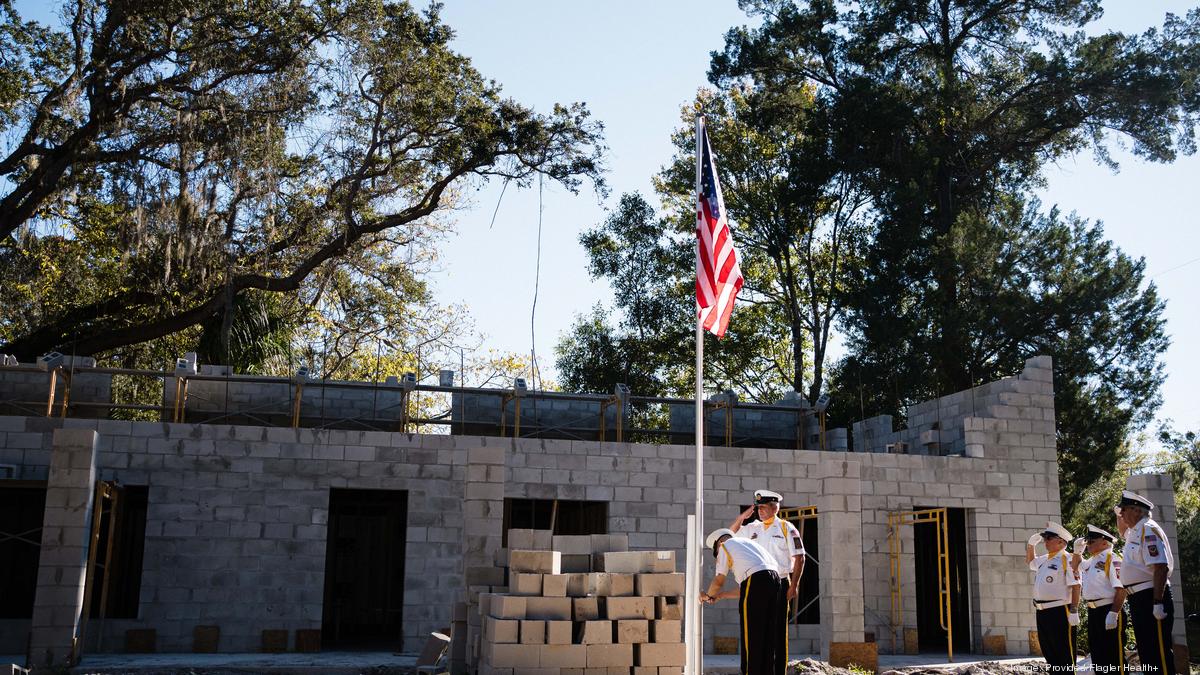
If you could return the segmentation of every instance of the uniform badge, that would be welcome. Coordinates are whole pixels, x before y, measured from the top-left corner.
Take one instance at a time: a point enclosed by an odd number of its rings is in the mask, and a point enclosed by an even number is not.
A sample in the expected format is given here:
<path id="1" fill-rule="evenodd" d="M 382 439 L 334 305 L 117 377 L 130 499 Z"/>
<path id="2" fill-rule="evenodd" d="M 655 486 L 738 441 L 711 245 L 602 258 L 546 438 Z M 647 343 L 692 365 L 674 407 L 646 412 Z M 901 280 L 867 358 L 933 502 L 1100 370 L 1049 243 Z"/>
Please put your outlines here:
<path id="1" fill-rule="evenodd" d="M 793 537 L 793 546 L 796 548 L 802 548 L 803 545 L 800 537 Z"/>
<path id="2" fill-rule="evenodd" d="M 1147 549 L 1151 556 L 1158 556 L 1158 552 L 1156 544 L 1148 544 Z"/>
<path id="3" fill-rule="evenodd" d="M 1049 583 L 1053 583 L 1054 579 L 1054 577 L 1052 576 L 1047 576 L 1046 578 L 1046 582 Z"/>

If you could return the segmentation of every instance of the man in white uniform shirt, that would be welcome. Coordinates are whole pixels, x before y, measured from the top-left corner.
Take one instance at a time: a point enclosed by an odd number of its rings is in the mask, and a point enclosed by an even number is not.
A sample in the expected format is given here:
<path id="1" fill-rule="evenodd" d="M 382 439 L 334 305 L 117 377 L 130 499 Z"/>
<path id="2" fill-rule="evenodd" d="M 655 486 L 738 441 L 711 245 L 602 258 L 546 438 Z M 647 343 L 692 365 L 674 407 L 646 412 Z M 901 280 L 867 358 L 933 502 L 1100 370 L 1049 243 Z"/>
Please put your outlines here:
<path id="1" fill-rule="evenodd" d="M 1026 562 L 1035 573 L 1033 594 L 1039 643 L 1044 657 L 1052 673 L 1074 672 L 1075 663 L 1075 627 L 1080 622 L 1077 610 L 1080 594 L 1080 583 L 1072 570 L 1066 548 L 1070 535 L 1061 525 L 1049 521 L 1045 530 L 1030 537 L 1026 549 Z M 1045 543 L 1047 554 L 1034 555 L 1037 541 Z"/>
<path id="2" fill-rule="evenodd" d="M 716 574 L 706 591 L 700 594 L 700 602 L 711 603 L 730 594 L 720 592 L 730 572 L 739 584 L 740 647 L 742 675 L 784 675 L 785 659 L 776 654 L 777 636 L 780 630 L 779 624 L 784 618 L 783 610 L 778 606 L 782 596 L 776 562 L 768 551 L 751 539 L 735 538 L 731 530 L 722 528 L 711 533 L 706 541 L 716 559 Z"/>
<path id="3" fill-rule="evenodd" d="M 1113 548 L 1116 536 L 1102 529 L 1089 524 L 1086 536 L 1075 541 L 1073 560 L 1078 566 L 1084 604 L 1087 609 L 1088 621 L 1087 633 L 1093 670 L 1098 674 L 1124 672 L 1123 639 L 1124 623 L 1122 613 L 1126 592 L 1120 581 L 1121 558 Z M 1078 564 L 1081 554 L 1085 549 L 1089 557 Z"/>
<path id="4" fill-rule="evenodd" d="M 1176 672 L 1172 647 L 1172 630 L 1174 605 L 1169 577 L 1174 565 L 1171 547 L 1160 525 L 1150 517 L 1154 506 L 1147 498 L 1126 490 L 1116 509 L 1124 540 L 1121 580 L 1128 596 L 1130 620 L 1133 625 L 1142 671 L 1172 675 Z"/>

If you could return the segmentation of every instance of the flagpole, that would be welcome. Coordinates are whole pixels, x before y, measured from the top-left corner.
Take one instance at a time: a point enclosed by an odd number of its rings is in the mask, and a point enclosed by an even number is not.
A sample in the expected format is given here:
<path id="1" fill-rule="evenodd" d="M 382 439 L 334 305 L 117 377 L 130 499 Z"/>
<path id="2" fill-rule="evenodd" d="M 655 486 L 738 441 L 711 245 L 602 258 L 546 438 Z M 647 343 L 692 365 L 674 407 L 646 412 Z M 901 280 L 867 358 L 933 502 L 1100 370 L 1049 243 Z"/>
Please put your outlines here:
<path id="1" fill-rule="evenodd" d="M 695 475 L 696 499 L 695 503 L 696 537 L 694 541 L 689 541 L 688 545 L 696 550 L 696 567 L 692 572 L 696 579 L 695 595 L 687 600 L 694 605 L 694 625 L 691 629 L 695 668 L 694 675 L 703 675 L 703 632 L 701 624 L 702 607 L 699 601 L 699 594 L 703 578 L 703 556 L 699 554 L 705 535 L 703 466 L 704 446 L 703 369 L 703 326 L 698 308 L 696 312 L 695 425 L 696 468 Z M 704 121 L 701 115 L 696 116 L 696 188 L 694 193 L 697 197 L 697 214 L 701 213 L 698 201 L 702 193 L 701 178 L 702 149 Z M 698 236 L 697 241 L 697 275 L 700 267 L 700 240 Z"/>

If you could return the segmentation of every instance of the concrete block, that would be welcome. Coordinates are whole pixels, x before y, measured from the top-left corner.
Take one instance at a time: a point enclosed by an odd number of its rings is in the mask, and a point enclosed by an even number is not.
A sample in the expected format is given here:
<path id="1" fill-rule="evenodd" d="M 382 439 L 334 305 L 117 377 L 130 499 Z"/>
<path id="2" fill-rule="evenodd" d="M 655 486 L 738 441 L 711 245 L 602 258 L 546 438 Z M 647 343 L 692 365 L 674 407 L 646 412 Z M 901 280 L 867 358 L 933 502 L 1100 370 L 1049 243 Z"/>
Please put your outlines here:
<path id="1" fill-rule="evenodd" d="M 685 575 L 681 573 L 667 573 L 663 574 L 636 574 L 635 579 L 635 594 L 644 597 L 671 596 L 682 596 L 685 591 Z"/>
<path id="2" fill-rule="evenodd" d="M 630 619 L 655 619 L 655 602 L 653 598 L 643 597 L 608 597 L 606 601 L 606 617 L 611 620 Z"/>
<path id="3" fill-rule="evenodd" d="M 523 620 L 519 622 L 520 626 L 520 643 L 527 645 L 543 645 L 546 641 L 546 622 L 541 620 Z"/>
<path id="4" fill-rule="evenodd" d="M 573 619 L 576 621 L 588 621 L 600 619 L 602 617 L 601 606 L 602 599 L 595 597 L 587 597 L 583 598 L 573 598 Z"/>
<path id="5" fill-rule="evenodd" d="M 633 665 L 633 645 L 625 644 L 590 644 L 586 646 L 587 652 L 587 668 L 609 668 L 613 667 L 625 669 L 626 674 Z"/>
<path id="6" fill-rule="evenodd" d="M 571 620 L 573 611 L 573 599 L 564 597 L 526 597 L 525 618 L 539 620 Z"/>
<path id="7" fill-rule="evenodd" d="M 521 596 L 540 596 L 542 593 L 542 585 L 543 575 L 538 573 L 523 573 L 510 571 L 509 578 L 509 585 L 510 593 Z"/>
<path id="8" fill-rule="evenodd" d="M 597 572 L 588 574 L 588 594 L 607 597 L 626 596 L 632 596 L 635 590 L 634 575 L 630 574 Z"/>
<path id="9" fill-rule="evenodd" d="M 672 573 L 676 571 L 676 555 L 674 550 L 667 550 L 665 551 L 657 551 L 649 552 L 651 559 L 652 573 Z"/>
<path id="10" fill-rule="evenodd" d="M 682 620 L 655 620 L 651 622 L 651 641 L 658 643 L 673 643 L 682 641 Z"/>
<path id="11" fill-rule="evenodd" d="M 605 620 L 588 620 L 586 621 L 577 621 L 575 642 L 581 644 L 589 645 L 594 644 L 611 644 L 613 641 L 613 625 L 611 621 Z"/>
<path id="12" fill-rule="evenodd" d="M 592 558 L 591 554 L 563 554 L 561 557 L 561 573 L 587 573 L 591 571 L 591 566 Z"/>
<path id="13" fill-rule="evenodd" d="M 661 620 L 674 620 L 681 621 L 683 617 L 683 597 L 658 597 L 654 599 L 655 605 L 655 618 Z"/>
<path id="14" fill-rule="evenodd" d="M 608 552 L 595 554 L 594 568 L 601 572 L 631 574 L 650 573 L 654 571 L 655 552 L 642 551 L 628 551 L 624 552 Z"/>
<path id="15" fill-rule="evenodd" d="M 545 642 L 550 645 L 567 644 L 572 644 L 573 638 L 573 623 L 570 621 L 546 621 L 546 637 Z"/>
<path id="16" fill-rule="evenodd" d="M 591 535 L 557 535 L 552 537 L 552 550 L 560 552 L 562 554 L 586 554 L 590 555 L 593 551 Z"/>
<path id="17" fill-rule="evenodd" d="M 585 668 L 587 661 L 587 646 L 582 644 L 548 644 L 540 647 L 540 667 L 560 669 L 565 668 Z"/>
<path id="18" fill-rule="evenodd" d="M 507 547 L 510 551 L 516 549 L 546 551 L 552 550 L 552 532 L 548 530 L 518 529 L 508 529 Z"/>
<path id="19" fill-rule="evenodd" d="M 510 571 L 515 572 L 545 574 L 561 574 L 561 554 L 557 551 L 523 550 L 514 548 L 510 546 L 508 559 Z"/>
<path id="20" fill-rule="evenodd" d="M 681 643 L 650 643 L 635 645 L 634 649 L 636 657 L 635 664 L 639 666 L 672 667 L 681 667 L 685 660 L 685 645 Z"/>
<path id="21" fill-rule="evenodd" d="M 563 597 L 567 596 L 567 589 L 568 575 L 562 574 L 544 574 L 542 577 L 542 595 L 548 597 Z"/>
<path id="22" fill-rule="evenodd" d="M 502 644 L 514 644 L 519 642 L 519 626 L 521 622 L 519 620 L 499 619 L 489 616 L 484 618 L 484 638 L 485 642 Z"/>
<path id="23" fill-rule="evenodd" d="M 502 619 L 515 619 L 520 620 L 526 618 L 527 604 L 527 598 L 522 596 L 502 595 L 493 595 L 490 601 L 490 616 Z"/>
<path id="24" fill-rule="evenodd" d="M 660 666 L 658 669 L 658 675 L 683 675 L 683 666 Z"/>
<path id="25" fill-rule="evenodd" d="M 620 644 L 638 644 L 645 643 L 650 641 L 650 632 L 649 621 L 642 619 L 637 619 L 633 620 L 617 620 L 615 623 L 616 629 L 615 634 L 616 638 L 615 641 Z"/>
<path id="26" fill-rule="evenodd" d="M 570 573 L 565 575 L 567 578 L 567 585 L 566 592 L 569 597 L 584 597 L 589 595 L 591 589 L 590 585 L 589 574 L 585 573 Z"/>
<path id="27" fill-rule="evenodd" d="M 527 646 L 516 644 L 485 643 L 481 647 L 481 655 L 484 661 L 493 667 L 506 668 L 539 668 L 541 649 L 532 649 Z"/>
<path id="28" fill-rule="evenodd" d="M 628 551 L 629 547 L 628 538 L 627 534 L 591 534 L 591 553 L 621 552 Z"/>

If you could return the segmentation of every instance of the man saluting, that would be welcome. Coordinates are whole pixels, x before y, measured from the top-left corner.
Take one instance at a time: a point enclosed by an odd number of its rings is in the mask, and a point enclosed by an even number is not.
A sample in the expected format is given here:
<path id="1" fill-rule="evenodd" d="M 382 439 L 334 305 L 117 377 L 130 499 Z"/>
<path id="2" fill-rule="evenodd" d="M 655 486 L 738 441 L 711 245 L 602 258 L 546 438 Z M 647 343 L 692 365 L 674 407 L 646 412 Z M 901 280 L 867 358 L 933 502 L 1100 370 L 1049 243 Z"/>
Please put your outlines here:
<path id="1" fill-rule="evenodd" d="M 1169 578 L 1174 563 L 1170 545 L 1160 525 L 1150 517 L 1154 505 L 1147 498 L 1126 490 L 1116 509 L 1124 540 L 1121 580 L 1128 595 L 1130 619 L 1133 625 L 1142 671 L 1174 675 L 1175 669 L 1171 635 L 1174 606 Z"/>

